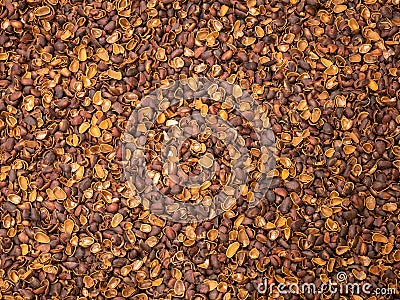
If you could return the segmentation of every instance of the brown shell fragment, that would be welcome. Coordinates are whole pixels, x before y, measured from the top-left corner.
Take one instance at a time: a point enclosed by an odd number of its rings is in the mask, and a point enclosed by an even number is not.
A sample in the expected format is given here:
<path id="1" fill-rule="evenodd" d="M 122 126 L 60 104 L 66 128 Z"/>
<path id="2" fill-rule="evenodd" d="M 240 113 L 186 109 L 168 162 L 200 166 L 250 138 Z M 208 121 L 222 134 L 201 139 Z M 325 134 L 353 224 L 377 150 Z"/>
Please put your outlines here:
<path id="1" fill-rule="evenodd" d="M 44 244 L 50 243 L 50 239 L 49 236 L 42 232 L 38 232 L 36 233 L 35 233 L 34 237 L 37 242 L 42 243 L 46 243 Z"/>
<path id="2" fill-rule="evenodd" d="M 335 5 L 333 9 L 334 12 L 337 13 L 341 13 L 345 11 L 346 9 L 347 11 L 347 6 L 342 4 L 337 4 L 339 5 Z"/>
<path id="3" fill-rule="evenodd" d="M 40 18 L 44 18 L 48 16 L 52 13 L 52 9 L 48 6 L 42 6 L 37 8 L 36 8 L 34 12 L 35 16 L 36 16 Z"/>
<path id="4" fill-rule="evenodd" d="M 303 0 L 272 1 L 252 0 L 185 1 L 169 0 L 62 1 L 58 0 L 1 0 L 0 9 L 0 299 L 116 299 L 148 300 L 157 299 L 232 300 L 311 298 L 326 299 L 379 300 L 379 295 L 342 291 L 334 295 L 328 291 L 286 296 L 270 284 L 295 285 L 314 282 L 318 286 L 332 282 L 354 284 L 372 283 L 376 287 L 395 288 L 400 276 L 399 224 L 400 214 L 400 25 L 399 0 Z M 337 276 L 339 272 L 347 274 L 346 280 Z M 388 294 L 380 298 L 398 299 Z"/>
<path id="5" fill-rule="evenodd" d="M 21 200 L 21 197 L 18 195 L 14 194 L 10 194 L 9 196 L 8 194 L 7 201 L 8 201 L 12 203 L 18 205 L 16 204 L 20 204 Z"/>
<path id="6" fill-rule="evenodd" d="M 249 46 L 255 43 L 256 39 L 257 38 L 251 37 L 243 37 L 242 42 L 243 45 L 245 46 Z"/>
<path id="7" fill-rule="evenodd" d="M 356 148 L 355 146 L 351 145 L 345 145 L 343 148 L 345 154 L 348 155 L 349 155 L 355 152 Z"/>
<path id="8" fill-rule="evenodd" d="M 329 217 L 325 223 L 325 226 L 327 230 L 332 231 L 339 231 L 340 229 L 340 227 L 338 223 L 330 218 Z"/>
<path id="9" fill-rule="evenodd" d="M 109 55 L 107 51 L 103 48 L 99 48 L 96 53 L 97 56 L 101 59 L 105 61 L 109 61 Z"/>
<path id="10" fill-rule="evenodd" d="M 9 56 L 8 53 L 6 53 L 2 52 L 1 54 L 0 52 L 0 61 L 4 61 L 7 60 Z"/>
<path id="11" fill-rule="evenodd" d="M 336 252 L 338 255 L 342 255 L 350 250 L 350 247 L 346 246 L 339 246 L 336 248 Z"/>
<path id="12" fill-rule="evenodd" d="M 74 229 L 75 224 L 73 220 L 69 219 L 68 219 L 64 221 L 64 229 L 66 233 L 71 234 L 72 234 L 72 233 Z"/>
<path id="13" fill-rule="evenodd" d="M 115 228 L 116 227 L 122 222 L 123 218 L 122 214 L 118 213 L 114 215 L 111 222 L 111 226 Z"/>
<path id="14" fill-rule="evenodd" d="M 231 244 L 230 244 L 228 248 L 227 247 L 226 255 L 228 258 L 232 258 L 236 253 L 240 246 L 239 242 L 235 242 Z"/>
<path id="15" fill-rule="evenodd" d="M 184 284 L 182 280 L 177 280 L 174 285 L 174 291 L 177 296 L 183 296 L 185 292 L 186 289 Z"/>
<path id="16" fill-rule="evenodd" d="M 112 70 L 108 70 L 107 73 L 108 76 L 113 79 L 117 80 L 121 80 L 122 78 L 122 73 L 118 71 Z"/>
<path id="17" fill-rule="evenodd" d="M 388 238 L 383 235 L 379 233 L 374 233 L 372 236 L 372 240 L 375 242 L 384 243 L 388 243 Z"/>
<path id="18" fill-rule="evenodd" d="M 356 279 L 361 281 L 366 279 L 366 273 L 363 271 L 361 271 L 354 269 L 352 271 L 353 274 Z"/>
<path id="19" fill-rule="evenodd" d="M 95 242 L 93 238 L 91 237 L 84 237 L 79 240 L 79 245 L 85 248 L 89 247 Z"/>

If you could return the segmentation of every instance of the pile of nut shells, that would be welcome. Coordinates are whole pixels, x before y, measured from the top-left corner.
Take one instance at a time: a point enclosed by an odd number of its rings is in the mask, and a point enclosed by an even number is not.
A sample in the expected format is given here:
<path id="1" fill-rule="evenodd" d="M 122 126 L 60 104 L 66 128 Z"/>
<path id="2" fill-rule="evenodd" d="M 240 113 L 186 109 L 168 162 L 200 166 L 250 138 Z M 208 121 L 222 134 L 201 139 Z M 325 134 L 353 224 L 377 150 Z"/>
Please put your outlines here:
<path id="1" fill-rule="evenodd" d="M 0 1 L 0 299 L 211 299 L 337 299 L 370 300 L 381 299 L 379 295 L 300 294 L 260 293 L 256 287 L 266 279 L 271 284 L 314 283 L 318 286 L 335 279 L 337 272 L 345 272 L 350 283 L 369 283 L 375 288 L 397 288 L 400 275 L 400 81 L 400 0 L 215 0 L 129 0 L 107 1 L 45 0 Z M 225 81 L 248 93 L 265 108 L 276 139 L 276 167 L 272 173 L 271 185 L 258 205 L 246 211 L 238 203 L 230 205 L 224 213 L 204 222 L 179 223 L 165 220 L 145 207 L 134 188 L 124 179 L 122 166 L 124 134 L 131 113 L 151 91 L 171 81 L 207 77 Z M 192 139 L 185 146 L 182 155 L 189 175 L 198 173 L 189 158 L 199 152 L 226 153 L 213 141 Z M 199 111 L 228 117 L 208 101 L 197 102 Z M 216 179 L 222 187 L 230 170 L 224 169 Z M 148 165 L 156 165 L 156 158 L 149 155 Z M 155 139 L 148 145 L 160 152 Z M 210 162 L 205 159 L 199 162 L 206 168 Z M 395 294 L 384 299 L 398 299 Z M 159 124 L 167 122 L 161 115 Z"/>

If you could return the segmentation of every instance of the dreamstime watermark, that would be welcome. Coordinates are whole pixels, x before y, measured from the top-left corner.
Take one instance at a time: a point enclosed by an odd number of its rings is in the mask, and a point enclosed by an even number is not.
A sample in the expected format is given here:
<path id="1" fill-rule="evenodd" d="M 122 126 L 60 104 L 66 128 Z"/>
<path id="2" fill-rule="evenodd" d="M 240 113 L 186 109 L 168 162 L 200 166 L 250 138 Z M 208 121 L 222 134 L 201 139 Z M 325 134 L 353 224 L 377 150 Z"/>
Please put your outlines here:
<path id="1" fill-rule="evenodd" d="M 397 289 L 392 287 L 374 288 L 372 284 L 368 283 L 353 283 L 347 282 L 347 274 L 344 272 L 339 272 L 336 276 L 336 280 L 335 282 L 331 280 L 318 286 L 314 283 L 300 283 L 286 284 L 282 283 L 278 284 L 272 283 L 268 285 L 268 279 L 265 278 L 264 281 L 259 283 L 256 288 L 260 294 L 269 294 L 278 293 L 283 295 L 288 294 L 326 294 L 355 295 L 359 295 L 363 294 L 368 295 L 393 295 L 397 294 Z"/>
<path id="2" fill-rule="evenodd" d="M 275 137 L 270 125 L 267 110 L 255 102 L 251 95 L 236 85 L 232 85 L 227 82 L 210 78 L 189 78 L 167 84 L 156 89 L 142 100 L 139 106 L 135 108 L 129 119 L 123 141 L 123 165 L 125 178 L 144 206 L 157 216 L 177 222 L 186 223 L 192 221 L 201 221 L 215 217 L 228 210 L 234 210 L 240 199 L 241 210 L 256 206 L 261 201 L 268 189 L 272 179 L 269 174 L 275 167 Z M 189 140 L 195 140 L 201 135 L 205 135 L 221 142 L 225 154 L 222 158 L 212 149 L 204 149 L 196 154 L 201 173 L 191 176 L 180 170 L 182 162 L 180 156 L 183 144 Z M 229 168 L 230 172 L 218 191 L 213 194 L 207 190 L 220 174 L 222 163 L 224 169 Z M 159 159 L 156 170 L 147 167 L 155 160 Z M 208 109 L 218 102 L 218 107 L 213 113 Z M 240 121 L 232 122 L 233 116 L 240 117 Z M 159 144 L 153 149 L 148 148 L 155 143 Z M 199 191 L 205 195 L 199 197 Z"/>

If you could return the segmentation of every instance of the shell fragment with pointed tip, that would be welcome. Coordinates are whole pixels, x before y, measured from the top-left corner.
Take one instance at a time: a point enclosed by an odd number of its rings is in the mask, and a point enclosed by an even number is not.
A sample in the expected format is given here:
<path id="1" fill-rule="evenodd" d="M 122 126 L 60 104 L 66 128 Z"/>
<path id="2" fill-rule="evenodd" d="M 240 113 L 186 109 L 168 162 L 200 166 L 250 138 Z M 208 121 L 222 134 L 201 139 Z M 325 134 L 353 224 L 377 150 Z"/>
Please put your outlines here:
<path id="1" fill-rule="evenodd" d="M 371 90 L 376 91 L 379 89 L 378 85 L 374 80 L 370 79 L 368 86 Z"/>
<path id="2" fill-rule="evenodd" d="M 105 179 L 107 176 L 108 175 L 106 170 L 101 165 L 97 164 L 94 167 L 95 172 L 98 177 L 102 179 Z"/>
<path id="3" fill-rule="evenodd" d="M 332 208 L 329 207 L 324 205 L 324 206 L 321 207 L 321 212 L 324 217 L 328 218 L 332 216 L 333 215 L 333 211 Z"/>
<path id="4" fill-rule="evenodd" d="M 239 242 L 235 242 L 231 244 L 230 244 L 226 252 L 226 255 L 228 258 L 232 258 L 236 253 L 240 246 Z"/>
<path id="5" fill-rule="evenodd" d="M 242 96 L 243 94 L 243 92 L 240 86 L 239 85 L 235 85 L 233 86 L 232 95 L 236 98 L 238 98 Z"/>
<path id="6" fill-rule="evenodd" d="M 109 56 L 107 50 L 106 50 L 103 48 L 99 48 L 97 51 L 96 55 L 101 59 L 105 61 L 109 61 Z"/>
<path id="7" fill-rule="evenodd" d="M 157 279 L 152 282 L 152 285 L 153 287 L 157 287 L 161 285 L 164 279 L 165 278 L 159 278 Z"/>
<path id="8" fill-rule="evenodd" d="M 99 127 L 95 125 L 91 126 L 89 130 L 89 134 L 94 137 L 99 138 L 101 135 L 101 131 Z"/>
<path id="9" fill-rule="evenodd" d="M 324 66 L 328 68 L 333 65 L 333 62 L 327 59 L 323 58 L 321 58 L 321 61 Z"/>
<path id="10" fill-rule="evenodd" d="M 381 38 L 378 32 L 371 30 L 367 30 L 364 35 L 366 37 L 372 40 L 373 41 L 379 41 Z"/>
<path id="11" fill-rule="evenodd" d="M 339 231 L 340 229 L 340 227 L 338 223 L 330 218 L 328 218 L 325 224 L 325 228 L 330 231 Z"/>
<path id="12" fill-rule="evenodd" d="M 101 91 L 96 91 L 96 92 L 93 97 L 93 104 L 97 105 L 101 105 L 103 102 L 102 96 L 101 95 Z"/>
<path id="13" fill-rule="evenodd" d="M 327 68 L 324 72 L 325 74 L 330 75 L 334 75 L 338 74 L 339 70 L 339 68 L 335 65 L 331 65 L 331 66 Z"/>
<path id="14" fill-rule="evenodd" d="M 342 129 L 347 131 L 348 130 L 352 128 L 353 124 L 353 120 L 349 119 L 344 116 L 342 116 L 341 123 Z"/>
<path id="15" fill-rule="evenodd" d="M 111 222 L 111 226 L 114 228 L 116 227 L 122 222 L 123 218 L 122 214 L 118 213 L 114 215 Z"/>
<path id="16" fill-rule="evenodd" d="M 87 52 L 86 47 L 85 45 L 81 45 L 81 47 L 80 45 L 77 51 L 78 51 L 78 57 L 79 61 L 86 61 L 87 59 Z"/>
<path id="17" fill-rule="evenodd" d="M 219 283 L 215 280 L 211 280 L 208 279 L 204 280 L 205 281 L 203 282 L 209 286 L 209 291 L 211 291 L 217 288 L 218 284 Z"/>
<path id="18" fill-rule="evenodd" d="M 242 42 L 243 45 L 245 46 L 249 46 L 253 44 L 254 44 L 254 43 L 256 40 L 256 38 L 252 37 L 243 37 Z"/>
<path id="19" fill-rule="evenodd" d="M 342 255 L 350 250 L 350 247 L 346 246 L 339 246 L 336 248 L 336 252 L 338 255 Z"/>
<path id="20" fill-rule="evenodd" d="M 64 200 L 68 197 L 67 196 L 65 192 L 62 188 L 58 187 L 55 187 L 53 191 L 54 195 L 55 196 L 57 200 Z"/>
<path id="21" fill-rule="evenodd" d="M 250 250 L 249 254 L 250 258 L 255 259 L 257 259 L 259 256 L 259 250 L 255 248 L 254 248 Z"/>
<path id="22" fill-rule="evenodd" d="M 329 158 L 333 156 L 335 152 L 335 149 L 334 148 L 330 148 L 325 151 L 325 156 L 327 156 Z"/>

